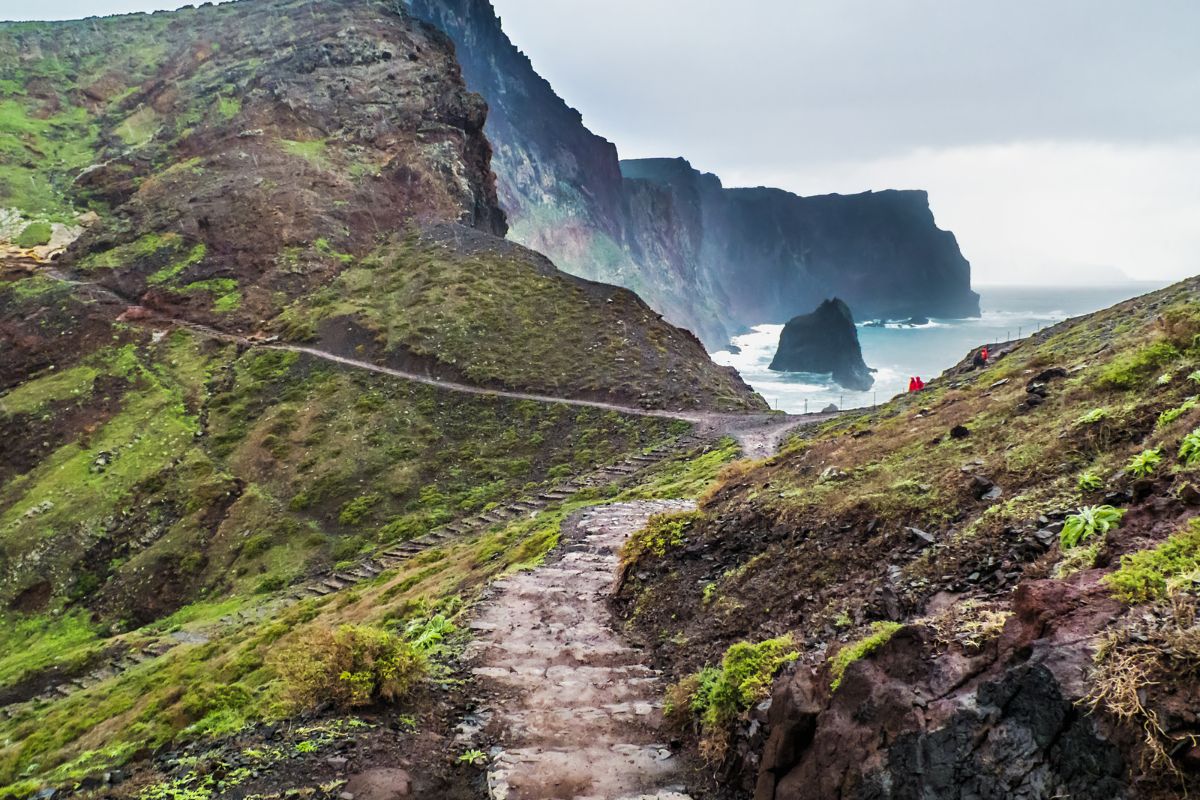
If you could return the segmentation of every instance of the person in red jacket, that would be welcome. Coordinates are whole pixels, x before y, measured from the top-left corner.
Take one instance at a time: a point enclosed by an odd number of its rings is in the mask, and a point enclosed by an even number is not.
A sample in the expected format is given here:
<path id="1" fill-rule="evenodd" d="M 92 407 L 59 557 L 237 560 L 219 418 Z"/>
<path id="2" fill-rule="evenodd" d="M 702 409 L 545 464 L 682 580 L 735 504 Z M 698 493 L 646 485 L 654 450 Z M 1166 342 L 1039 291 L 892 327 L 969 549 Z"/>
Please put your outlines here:
<path id="1" fill-rule="evenodd" d="M 983 345 L 981 352 L 982 358 L 985 364 L 988 362 L 990 357 L 989 352 L 987 345 Z"/>
<path id="2" fill-rule="evenodd" d="M 915 379 L 915 391 L 922 391 L 925 387 L 925 383 L 918 375 Z"/>
<path id="3" fill-rule="evenodd" d="M 908 388 L 908 392 L 912 392 L 916 391 L 916 377 L 910 377 Z"/>

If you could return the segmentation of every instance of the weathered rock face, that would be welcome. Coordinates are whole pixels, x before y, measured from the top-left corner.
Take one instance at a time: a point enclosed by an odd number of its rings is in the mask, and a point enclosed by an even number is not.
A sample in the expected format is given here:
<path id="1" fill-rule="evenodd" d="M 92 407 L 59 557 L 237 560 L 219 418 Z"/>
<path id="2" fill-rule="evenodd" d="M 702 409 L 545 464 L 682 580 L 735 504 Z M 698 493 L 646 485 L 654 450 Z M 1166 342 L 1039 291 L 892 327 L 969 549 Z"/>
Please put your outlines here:
<path id="1" fill-rule="evenodd" d="M 492 110 L 486 129 L 496 149 L 494 162 L 501 203 L 510 216 L 512 239 L 545 253 L 567 272 L 632 288 L 671 321 L 693 330 L 711 349 L 725 344 L 733 331 L 752 324 L 785 321 L 794 308 L 814 304 L 835 293 L 864 315 L 886 317 L 978 315 L 978 298 L 970 289 L 970 269 L 952 234 L 937 229 L 924 192 L 887 192 L 805 198 L 775 189 L 724 190 L 716 176 L 702 174 L 681 158 L 618 162 L 615 146 L 584 128 L 580 114 L 567 106 L 505 35 L 489 0 L 406 0 L 414 13 L 445 30 L 456 43 L 467 84 L 486 98 Z"/>
<path id="2" fill-rule="evenodd" d="M 931 629 L 917 626 L 902 629 L 869 660 L 851 664 L 837 693 L 830 695 L 828 673 L 803 669 L 777 684 L 771 710 L 771 730 L 756 786 L 755 800 L 815 800 L 820 797 L 866 800 L 939 800 L 1070 797 L 1130 797 L 1126 761 L 1110 730 L 1080 707 L 1082 680 L 1089 667 L 1089 653 L 1070 644 L 1101 629 L 1118 615 L 1120 606 L 1089 581 L 1044 581 L 1023 586 L 1015 596 L 1014 615 L 999 640 L 977 652 L 938 644 Z"/>
<path id="3" fill-rule="evenodd" d="M 825 300 L 813 313 L 793 317 L 785 326 L 781 334 L 779 346 L 769 368 L 774 371 L 824 373 L 830 374 L 839 385 L 852 390 L 865 391 L 873 385 L 874 379 L 863 359 L 851 310 L 841 299 Z"/>

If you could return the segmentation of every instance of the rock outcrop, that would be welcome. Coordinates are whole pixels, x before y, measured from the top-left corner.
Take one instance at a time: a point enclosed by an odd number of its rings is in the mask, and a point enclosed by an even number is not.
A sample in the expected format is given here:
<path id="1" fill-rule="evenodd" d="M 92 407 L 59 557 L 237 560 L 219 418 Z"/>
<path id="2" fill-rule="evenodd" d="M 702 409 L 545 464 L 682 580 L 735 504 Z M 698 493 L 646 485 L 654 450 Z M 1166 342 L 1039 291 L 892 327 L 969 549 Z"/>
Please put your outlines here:
<path id="1" fill-rule="evenodd" d="M 489 0 L 406 0 L 413 13 L 443 29 L 455 41 L 467 84 L 487 98 L 491 111 L 486 130 L 493 144 L 500 202 L 510 217 L 510 237 L 549 256 L 566 272 L 631 288 L 668 319 L 695 332 L 711 350 L 724 345 L 735 330 L 754 324 L 785 321 L 793 310 L 837 294 L 863 315 L 888 318 L 977 316 L 979 299 L 970 289 L 970 268 L 951 233 L 937 229 L 924 191 L 890 191 L 843 196 L 802 197 L 776 189 L 724 189 L 716 176 L 702 174 L 682 159 L 656 159 L 619 162 L 615 145 L 591 132 L 505 35 Z"/>
<path id="2" fill-rule="evenodd" d="M 836 298 L 823 301 L 813 313 L 793 317 L 785 326 L 781 334 L 778 349 L 769 367 L 773 371 L 830 374 L 835 382 L 847 389 L 862 391 L 870 389 L 874 382 L 871 370 L 864 362 L 851 310 L 842 300 Z"/>

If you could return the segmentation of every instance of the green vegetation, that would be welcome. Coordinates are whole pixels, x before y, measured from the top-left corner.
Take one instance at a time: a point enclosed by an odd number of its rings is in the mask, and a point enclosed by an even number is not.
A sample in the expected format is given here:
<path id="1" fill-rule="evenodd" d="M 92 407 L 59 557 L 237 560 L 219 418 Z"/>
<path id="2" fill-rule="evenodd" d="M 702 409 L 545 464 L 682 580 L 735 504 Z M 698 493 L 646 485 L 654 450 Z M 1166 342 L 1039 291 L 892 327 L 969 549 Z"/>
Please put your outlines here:
<path id="1" fill-rule="evenodd" d="M 1137 604 L 1165 598 L 1175 587 L 1192 587 L 1195 577 L 1200 577 L 1200 519 L 1192 519 L 1185 529 L 1157 547 L 1123 556 L 1119 568 L 1104 579 L 1117 597 L 1130 604 Z"/>
<path id="2" fill-rule="evenodd" d="M 895 633 L 904 626 L 895 622 L 880 621 L 872 624 L 870 634 L 838 650 L 831 662 L 830 668 L 831 676 L 831 690 L 836 691 L 840 686 L 846 670 L 853 663 L 864 658 L 880 648 L 890 640 Z"/>
<path id="3" fill-rule="evenodd" d="M 1109 413 L 1107 409 L 1103 408 L 1094 408 L 1078 417 L 1076 421 L 1077 425 L 1091 425 L 1100 422 L 1109 418 Z"/>
<path id="4" fill-rule="evenodd" d="M 1180 356 L 1179 351 L 1171 342 L 1161 341 L 1143 347 L 1132 352 L 1120 355 L 1099 371 L 1096 381 L 1097 386 L 1104 389 L 1128 390 L 1146 386 L 1151 380 L 1153 375 Z"/>
<path id="5" fill-rule="evenodd" d="M 35 222 L 26 226 L 18 236 L 15 243 L 18 247 L 27 249 L 45 245 L 50 242 L 53 231 L 52 224 L 45 222 Z"/>
<path id="6" fill-rule="evenodd" d="M 1150 476 L 1156 471 L 1162 460 L 1162 455 L 1160 449 L 1154 448 L 1145 450 L 1133 456 L 1126 465 L 1125 470 L 1128 474 L 1141 478 Z"/>
<path id="7" fill-rule="evenodd" d="M 314 166 L 323 168 L 328 165 L 327 148 L 327 142 L 323 139 L 301 141 L 289 140 L 279 140 L 284 151 L 293 156 L 304 159 Z"/>
<path id="8" fill-rule="evenodd" d="M 669 716 L 685 709 L 698 719 L 705 739 L 703 746 L 707 755 L 714 759 L 723 753 L 728 741 L 729 726 L 737 716 L 768 696 L 772 681 L 779 670 L 800 656 L 791 635 L 786 635 L 756 643 L 742 642 L 732 645 L 726 652 L 719 667 L 708 667 L 682 680 L 668 689 L 665 707 Z"/>
<path id="9" fill-rule="evenodd" d="M 1069 516 L 1066 520 L 1060 536 L 1060 546 L 1066 551 L 1095 536 L 1103 536 L 1120 524 L 1125 511 L 1107 505 L 1081 507 L 1077 513 Z"/>
<path id="10" fill-rule="evenodd" d="M 1085 493 L 1097 491 L 1104 487 L 1104 480 L 1095 472 L 1088 470 L 1080 474 L 1077 485 L 1080 491 Z"/>
<path id="11" fill-rule="evenodd" d="M 661 558 L 670 549 L 682 544 L 686 531 L 703 518 L 702 512 L 697 511 L 659 514 L 652 516 L 644 529 L 636 532 L 626 541 L 621 551 L 621 563 L 625 566 L 636 564 L 648 554 Z"/>
<path id="12" fill-rule="evenodd" d="M 1171 424 L 1184 415 L 1193 410 L 1200 404 L 1200 397 L 1194 396 L 1189 396 L 1183 403 L 1176 407 L 1163 412 L 1159 416 L 1157 422 L 1157 427 L 1162 428 Z"/>
<path id="13" fill-rule="evenodd" d="M 386 350 L 402 350 L 430 359 L 463 374 L 471 383 L 494 383 L 560 395 L 611 393 L 648 406 L 694 407 L 706 405 L 737 409 L 753 403 L 727 374 L 711 365 L 695 341 L 685 341 L 628 291 L 606 289 L 605 296 L 567 276 L 548 272 L 534 257 L 487 249 L 464 254 L 414 236 L 382 246 L 344 269 L 331 284 L 295 302 L 280 315 L 275 326 L 287 339 L 314 339 L 320 321 L 345 317 L 369 329 Z M 346 265 L 342 254 L 314 245 L 311 258 Z M 656 387 L 657 393 L 646 394 L 647 386 Z"/>
<path id="14" fill-rule="evenodd" d="M 472 766 L 478 766 L 486 763 L 488 759 L 487 754 L 482 751 L 476 749 L 472 749 L 466 751 L 458 756 L 457 761 Z"/>
<path id="15" fill-rule="evenodd" d="M 1187 466 L 1193 466 L 1200 462 L 1200 428 L 1197 428 L 1185 435 L 1182 440 L 1179 451 L 1179 457 Z"/>
<path id="16" fill-rule="evenodd" d="M 286 688 L 286 692 L 298 709 L 314 707 L 328 701 L 343 709 L 367 705 L 380 701 L 395 702 L 407 697 L 427 673 L 428 667 L 424 657 L 411 644 L 388 632 L 362 626 L 344 625 L 334 630 L 321 626 L 313 626 L 301 632 L 274 654 L 275 666 Z"/>

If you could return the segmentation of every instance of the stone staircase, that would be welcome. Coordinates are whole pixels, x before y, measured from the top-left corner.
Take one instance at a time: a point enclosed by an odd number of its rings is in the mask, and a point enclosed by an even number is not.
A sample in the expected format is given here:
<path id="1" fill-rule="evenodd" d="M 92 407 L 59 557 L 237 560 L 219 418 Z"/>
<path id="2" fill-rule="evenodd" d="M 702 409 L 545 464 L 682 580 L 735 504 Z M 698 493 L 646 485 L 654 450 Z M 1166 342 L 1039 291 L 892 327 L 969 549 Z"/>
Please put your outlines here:
<path id="1" fill-rule="evenodd" d="M 288 595 L 295 600 L 329 595 L 373 578 L 431 549 L 487 530 L 492 527 L 524 517 L 530 517 L 547 508 L 562 505 L 584 490 L 616 484 L 627 484 L 644 471 L 675 455 L 696 447 L 706 441 L 701 437 L 686 435 L 669 445 L 661 445 L 645 453 L 628 457 L 624 460 L 572 479 L 531 497 L 506 504 L 463 520 L 452 522 L 434 529 L 421 537 L 392 545 L 347 569 L 327 572 L 292 590 Z"/>

